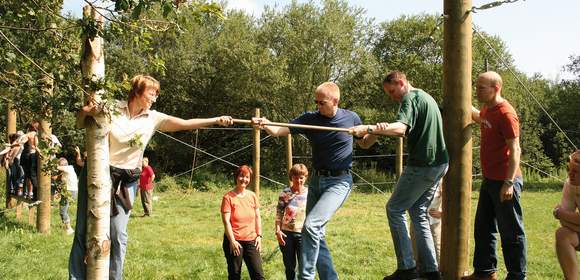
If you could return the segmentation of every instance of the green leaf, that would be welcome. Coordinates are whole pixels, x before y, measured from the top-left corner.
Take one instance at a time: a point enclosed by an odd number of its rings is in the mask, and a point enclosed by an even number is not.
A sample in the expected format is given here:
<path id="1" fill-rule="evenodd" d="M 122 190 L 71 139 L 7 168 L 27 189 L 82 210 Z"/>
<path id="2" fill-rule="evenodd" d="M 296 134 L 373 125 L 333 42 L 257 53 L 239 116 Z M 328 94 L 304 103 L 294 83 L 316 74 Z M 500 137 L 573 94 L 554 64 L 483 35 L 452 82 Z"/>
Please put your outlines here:
<path id="1" fill-rule="evenodd" d="M 167 18 L 169 14 L 173 11 L 173 5 L 169 2 L 164 2 L 162 7 L 163 13 L 163 17 L 166 18 Z"/>
<path id="2" fill-rule="evenodd" d="M 142 12 L 144 7 L 144 3 L 143 2 L 139 2 L 139 3 L 133 10 L 131 17 L 134 19 L 138 19 L 140 16 Z"/>

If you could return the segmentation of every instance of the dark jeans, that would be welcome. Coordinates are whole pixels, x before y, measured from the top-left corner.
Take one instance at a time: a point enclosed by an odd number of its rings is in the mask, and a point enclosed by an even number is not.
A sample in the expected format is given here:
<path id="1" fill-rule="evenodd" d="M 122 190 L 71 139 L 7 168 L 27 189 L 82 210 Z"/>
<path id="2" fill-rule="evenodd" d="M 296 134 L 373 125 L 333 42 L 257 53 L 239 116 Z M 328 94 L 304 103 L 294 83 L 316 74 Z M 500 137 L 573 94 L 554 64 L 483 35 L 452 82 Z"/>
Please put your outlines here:
<path id="1" fill-rule="evenodd" d="M 37 196 L 37 192 L 38 180 L 37 176 L 38 170 L 38 153 L 31 153 L 33 154 L 24 155 L 23 153 L 22 157 L 26 157 L 23 160 L 24 178 L 24 182 L 30 182 L 32 186 L 32 191 L 34 195 L 33 199 L 36 200 Z M 29 192 L 26 186 L 25 188 L 25 192 Z"/>
<path id="2" fill-rule="evenodd" d="M 522 211 L 520 200 L 523 183 L 522 177 L 516 177 L 514 184 L 514 192 L 513 199 L 509 201 L 500 202 L 499 193 L 504 181 L 484 179 L 481 186 L 475 221 L 474 235 L 475 239 L 474 264 L 475 273 L 480 274 L 488 274 L 497 270 L 497 257 L 496 252 L 497 236 L 498 230 L 501 237 L 501 244 L 505 263 L 508 274 L 506 279 L 525 279 L 526 271 L 526 266 L 527 244 L 524 228 Z"/>
<path id="3" fill-rule="evenodd" d="M 302 239 L 302 235 L 300 232 L 282 231 L 286 236 L 285 240 L 286 244 L 283 246 L 279 246 L 282 253 L 284 266 L 285 266 L 285 274 L 287 280 L 296 280 L 296 268 L 297 260 L 300 261 L 301 245 Z"/>
<path id="4" fill-rule="evenodd" d="M 223 246 L 223 250 L 227 261 L 228 271 L 228 280 L 237 280 L 241 279 L 241 275 L 242 261 L 245 262 L 252 280 L 265 280 L 264 274 L 262 268 L 262 261 L 259 253 L 256 248 L 254 244 L 255 241 L 238 241 L 242 246 L 239 256 L 234 256 L 232 252 L 230 252 L 230 243 L 227 237 L 224 234 Z"/>

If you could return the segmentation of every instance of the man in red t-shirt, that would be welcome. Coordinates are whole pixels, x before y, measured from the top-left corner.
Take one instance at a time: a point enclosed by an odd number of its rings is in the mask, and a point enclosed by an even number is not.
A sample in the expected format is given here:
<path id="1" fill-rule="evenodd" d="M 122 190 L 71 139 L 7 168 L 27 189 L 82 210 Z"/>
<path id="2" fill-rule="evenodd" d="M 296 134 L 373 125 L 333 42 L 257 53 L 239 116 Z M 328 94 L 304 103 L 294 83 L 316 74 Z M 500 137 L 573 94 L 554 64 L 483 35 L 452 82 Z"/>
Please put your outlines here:
<path id="1" fill-rule="evenodd" d="M 154 188 L 153 182 L 155 178 L 154 172 L 152 168 L 149 164 L 149 161 L 147 157 L 144 157 L 142 161 L 142 172 L 140 176 L 139 185 L 140 192 L 141 196 L 141 201 L 143 206 L 144 212 L 144 217 L 151 215 L 152 211 L 152 202 L 153 186 Z"/>
<path id="2" fill-rule="evenodd" d="M 479 75 L 476 85 L 477 100 L 484 105 L 480 111 L 472 108 L 472 119 L 480 124 L 481 136 L 480 155 L 483 178 L 476 212 L 474 233 L 475 241 L 474 259 L 473 263 L 474 269 L 474 274 L 461 278 L 464 280 L 497 279 L 497 260 L 496 247 L 497 239 L 496 234 L 499 229 L 505 265 L 508 272 L 506 279 L 517 280 L 526 278 L 526 238 L 524 229 L 522 209 L 520 199 L 523 183 L 521 172 L 519 167 L 521 151 L 519 141 L 519 120 L 517 114 L 508 101 L 501 96 L 502 84 L 501 76 L 497 72 L 490 71 Z"/>

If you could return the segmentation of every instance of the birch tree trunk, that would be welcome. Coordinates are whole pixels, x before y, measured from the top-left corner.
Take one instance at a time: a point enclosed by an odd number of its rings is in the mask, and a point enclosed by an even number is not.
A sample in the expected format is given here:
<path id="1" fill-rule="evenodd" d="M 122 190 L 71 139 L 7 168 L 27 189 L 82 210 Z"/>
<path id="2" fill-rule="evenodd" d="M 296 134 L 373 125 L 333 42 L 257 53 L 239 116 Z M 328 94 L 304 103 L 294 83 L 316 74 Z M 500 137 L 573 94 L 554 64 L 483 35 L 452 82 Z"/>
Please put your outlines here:
<path id="1" fill-rule="evenodd" d="M 11 134 L 16 133 L 16 112 L 13 108 L 11 103 L 7 103 L 7 143 L 10 143 L 9 136 Z M 6 208 L 11 208 L 15 207 L 17 202 L 15 198 L 11 195 L 7 193 L 6 200 Z M 15 186 L 16 189 L 19 186 Z"/>
<path id="2" fill-rule="evenodd" d="M 88 156 L 85 166 L 87 170 L 87 188 L 88 194 L 87 215 L 86 250 L 86 273 L 87 279 L 108 279 L 109 269 L 110 243 L 109 235 L 110 227 L 110 215 L 111 181 L 109 173 L 109 149 L 108 136 L 110 125 L 110 120 L 105 113 L 101 113 L 95 118 L 87 118 L 85 123 L 86 131 L 86 148 Z M 102 104 L 101 96 L 104 90 L 95 90 L 93 86 L 86 86 L 96 81 L 103 79 L 105 74 L 105 69 L 103 49 L 103 39 L 97 35 L 91 39 L 85 31 L 83 35 L 83 47 L 81 55 L 81 66 L 85 88 L 89 88 L 89 93 L 94 101 L 98 104 Z M 99 29 L 103 29 L 103 17 L 88 5 L 83 8 L 83 17 L 87 19 L 91 18 L 98 23 Z"/>
<path id="3" fill-rule="evenodd" d="M 48 154 L 44 154 L 38 157 L 37 173 L 38 179 L 38 187 L 37 194 L 38 198 L 41 202 L 37 209 L 37 218 L 36 222 L 37 230 L 41 233 L 49 234 L 51 225 L 51 174 L 44 172 L 50 160 L 53 155 Z M 52 132 L 50 120 L 52 114 L 50 108 L 45 108 L 44 117 L 40 122 L 39 132 L 38 137 L 42 147 L 47 147 L 51 146 L 51 138 Z M 50 77 L 46 76 L 39 82 L 42 96 L 50 97 L 53 93 L 53 81 Z"/>

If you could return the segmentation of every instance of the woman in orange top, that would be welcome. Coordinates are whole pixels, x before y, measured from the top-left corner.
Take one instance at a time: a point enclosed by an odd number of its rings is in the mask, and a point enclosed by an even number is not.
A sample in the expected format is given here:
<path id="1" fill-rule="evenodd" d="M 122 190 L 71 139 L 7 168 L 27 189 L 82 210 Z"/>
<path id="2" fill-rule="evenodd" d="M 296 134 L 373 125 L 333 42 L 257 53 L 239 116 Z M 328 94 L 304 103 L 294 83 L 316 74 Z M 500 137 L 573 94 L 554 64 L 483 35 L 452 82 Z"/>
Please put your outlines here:
<path id="1" fill-rule="evenodd" d="M 240 279 L 242 260 L 245 262 L 252 280 L 258 279 L 259 280 L 265 279 L 262 267 L 262 261 L 260 256 L 262 235 L 261 226 L 261 221 L 259 209 L 260 205 L 257 197 L 254 192 L 245 189 L 250 183 L 252 174 L 252 170 L 248 165 L 243 165 L 238 168 L 235 174 L 234 179 L 236 184 L 235 188 L 224 195 L 222 200 L 221 209 L 221 215 L 225 230 L 223 244 L 223 250 L 227 261 L 228 269 L 228 279 Z"/>

